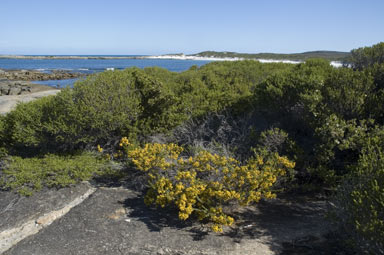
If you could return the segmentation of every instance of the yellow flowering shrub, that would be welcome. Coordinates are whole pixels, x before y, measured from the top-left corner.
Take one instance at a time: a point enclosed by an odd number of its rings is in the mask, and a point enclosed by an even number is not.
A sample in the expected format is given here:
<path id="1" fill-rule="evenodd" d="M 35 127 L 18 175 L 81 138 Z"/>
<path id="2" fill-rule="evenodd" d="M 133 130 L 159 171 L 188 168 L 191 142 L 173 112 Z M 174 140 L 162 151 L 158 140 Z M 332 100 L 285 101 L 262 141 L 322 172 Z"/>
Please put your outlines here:
<path id="1" fill-rule="evenodd" d="M 278 177 L 285 174 L 296 165 L 285 157 L 281 157 L 276 153 L 267 159 L 260 156 L 256 156 L 244 164 L 233 158 L 222 156 L 205 151 L 199 152 L 196 156 L 187 158 L 182 157 L 183 148 L 173 144 L 146 144 L 142 147 L 133 146 L 126 138 L 122 138 L 120 143 L 121 151 L 138 169 L 147 173 L 149 178 L 149 189 L 145 197 L 145 203 L 158 205 L 162 207 L 169 205 L 175 205 L 178 209 L 180 219 L 187 220 L 193 213 L 200 220 L 207 220 L 213 223 L 211 227 L 214 232 L 221 232 L 223 226 L 233 225 L 234 219 L 223 212 L 223 207 L 230 201 L 235 201 L 244 206 L 263 198 L 267 199 L 276 197 L 271 190 L 272 185 L 276 182 Z"/>

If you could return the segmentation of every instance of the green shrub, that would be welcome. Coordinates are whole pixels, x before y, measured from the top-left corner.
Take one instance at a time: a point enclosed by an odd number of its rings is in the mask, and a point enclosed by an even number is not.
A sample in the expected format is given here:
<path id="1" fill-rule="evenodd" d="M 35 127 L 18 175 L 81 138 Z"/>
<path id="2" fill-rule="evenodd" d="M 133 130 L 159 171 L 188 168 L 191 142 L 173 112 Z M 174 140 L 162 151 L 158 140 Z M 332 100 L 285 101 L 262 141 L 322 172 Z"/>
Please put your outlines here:
<path id="1" fill-rule="evenodd" d="M 4 169 L 2 169 L 2 177 L 0 181 L 2 188 L 14 190 L 23 195 L 31 195 L 35 191 L 42 189 L 44 186 L 49 187 L 63 187 L 83 181 L 91 179 L 96 174 L 100 174 L 108 168 L 106 161 L 97 158 L 94 154 L 88 153 L 81 153 L 83 154 L 63 156 L 50 154 L 43 157 L 23 158 L 17 156 L 13 156 L 7 159 L 5 163 Z"/>
<path id="2" fill-rule="evenodd" d="M 278 128 L 273 128 L 265 130 L 264 131 L 260 133 L 260 135 L 258 139 L 258 146 L 256 147 L 264 149 L 270 152 L 276 152 L 281 155 L 288 155 L 292 158 L 295 157 L 294 152 L 294 151 L 298 149 L 296 147 L 295 142 L 290 139 L 288 133 L 285 132 L 285 131 Z"/>
<path id="3" fill-rule="evenodd" d="M 271 64 L 263 64 L 256 61 L 236 61 L 232 62 L 214 62 L 203 66 L 198 69 L 194 68 L 179 74 L 174 74 L 172 89 L 177 97 L 181 98 L 181 110 L 185 112 L 191 117 L 199 117 L 211 112 L 220 112 L 227 108 L 236 108 L 233 110 L 242 113 L 248 109 L 249 105 L 248 99 L 252 96 L 253 90 L 257 87 L 259 83 L 266 79 L 270 74 L 283 70 L 291 69 L 292 65 L 279 63 Z"/>
<path id="4" fill-rule="evenodd" d="M 5 140 L 4 142 L 4 137 L 6 137 L 5 126 L 5 117 L 2 115 L 0 115 L 0 160 L 7 155 L 8 151 L 5 147 L 6 145 Z"/>
<path id="5" fill-rule="evenodd" d="M 326 60 L 322 60 L 313 59 L 306 62 L 307 63 L 300 64 L 290 69 L 275 73 L 266 78 L 255 90 L 254 96 L 257 101 L 256 104 L 263 109 L 271 111 L 277 111 L 282 115 L 291 114 L 297 111 L 297 107 L 302 107 L 307 101 L 316 102 L 322 99 L 319 95 L 319 91 L 324 85 L 325 78 L 333 69 Z M 310 100 L 307 99 L 311 96 Z"/>
<path id="6" fill-rule="evenodd" d="M 377 63 L 378 64 L 384 63 L 384 41 L 369 47 L 362 47 L 351 51 L 351 56 L 349 60 L 349 61 L 354 69 L 355 68 L 361 70 L 365 68 L 369 67 Z"/>
<path id="7" fill-rule="evenodd" d="M 90 143 L 94 145 L 98 143 L 105 143 L 111 138 L 125 134 L 129 134 L 133 137 L 138 134 L 142 135 L 154 132 L 158 132 L 166 130 L 171 126 L 178 124 L 177 116 L 172 112 L 172 108 L 174 101 L 172 96 L 166 89 L 160 81 L 145 74 L 142 70 L 136 68 L 133 68 L 122 71 L 104 72 L 87 78 L 87 79 L 76 84 L 72 90 L 64 91 L 56 97 L 57 105 L 62 105 L 53 117 L 51 122 L 55 124 L 50 130 L 61 143 L 69 140 L 71 144 L 84 145 Z"/>
<path id="8" fill-rule="evenodd" d="M 94 75 L 76 83 L 73 89 L 64 89 L 54 97 L 45 98 L 20 105 L 5 117 L 5 142 L 17 152 L 21 147 L 32 152 L 32 148 L 46 149 L 45 152 L 66 151 L 73 151 L 77 149 L 98 144 L 104 144 L 124 134 L 134 138 L 138 135 L 146 135 L 159 132 L 164 132 L 177 125 L 183 120 L 183 113 L 176 108 L 177 101 L 169 90 L 158 80 L 149 76 L 142 70 L 134 68 L 121 71 L 109 71 Z"/>
<path id="9" fill-rule="evenodd" d="M 46 131 L 47 124 L 45 113 L 47 108 L 51 108 L 52 104 L 53 96 L 49 96 L 31 102 L 18 104 L 16 108 L 5 116 L 3 122 L 3 133 L 1 138 L 3 143 L 12 151 L 24 152 L 24 149 L 28 147 L 33 148 L 44 145 L 44 148 L 50 144 L 50 138 Z"/>
<path id="10" fill-rule="evenodd" d="M 327 61 L 313 59 L 287 70 L 273 74 L 258 86 L 254 94 L 255 104 L 258 111 L 264 112 L 270 126 L 275 126 L 285 130 L 303 152 L 295 160 L 300 174 L 306 179 L 317 182 L 321 185 L 335 185 L 340 177 L 348 172 L 347 166 L 356 163 L 360 149 L 357 145 L 362 143 L 358 136 L 363 135 L 372 127 L 371 118 L 377 116 L 384 116 L 380 113 L 382 107 L 378 107 L 382 99 L 377 92 L 375 77 L 381 78 L 377 75 L 373 75 L 367 71 L 357 71 L 347 68 L 332 68 Z"/>
<path id="11" fill-rule="evenodd" d="M 363 251 L 367 251 L 372 254 L 384 254 L 384 154 L 382 141 L 373 141 L 377 138 L 369 139 L 369 145 L 363 150 L 361 155 L 357 164 L 352 170 L 338 190 L 338 194 L 335 201 L 336 207 L 334 211 L 337 221 L 351 236 L 355 242 L 356 248 Z"/>
<path id="12" fill-rule="evenodd" d="M 364 70 L 367 74 L 372 76 L 374 81 L 374 87 L 373 92 L 369 99 L 367 109 L 367 113 L 379 123 L 382 125 L 384 124 L 384 111 L 382 106 L 384 102 L 384 63 L 380 63 L 382 64 L 375 64 Z"/>
<path id="13" fill-rule="evenodd" d="M 321 108 L 323 116 L 328 116 L 331 114 L 336 114 L 346 120 L 356 118 L 360 119 L 367 118 L 370 114 L 368 106 L 369 106 L 369 102 L 374 94 L 374 84 L 371 75 L 358 71 L 353 71 L 352 69 L 344 68 L 336 69 L 329 73 L 324 82 L 324 86 L 320 90 L 323 99 L 318 108 Z"/>
<path id="14" fill-rule="evenodd" d="M 1 143 L 3 140 L 4 135 L 5 135 L 4 131 L 5 127 L 5 116 L 0 114 L 0 139 Z"/>
<path id="15" fill-rule="evenodd" d="M 54 97 L 20 105 L 12 112 L 5 117 L 5 127 L 1 141 L 11 148 L 14 154 L 29 153 L 36 151 L 53 152 L 72 151 L 84 148 L 89 148 L 98 144 L 114 144 L 120 136 L 128 136 L 132 139 L 138 139 L 159 133 L 166 133 L 190 118 L 199 118 L 211 112 L 221 111 L 227 108 L 236 108 L 237 112 L 241 113 L 249 107 L 249 98 L 252 94 L 252 90 L 271 73 L 291 68 L 286 64 L 262 64 L 255 61 L 240 61 L 229 63 L 212 63 L 200 68 L 194 68 L 182 73 L 175 73 L 159 68 L 129 68 L 125 70 L 108 71 L 92 75 L 83 80 L 76 82 L 73 89 L 64 89 Z"/>

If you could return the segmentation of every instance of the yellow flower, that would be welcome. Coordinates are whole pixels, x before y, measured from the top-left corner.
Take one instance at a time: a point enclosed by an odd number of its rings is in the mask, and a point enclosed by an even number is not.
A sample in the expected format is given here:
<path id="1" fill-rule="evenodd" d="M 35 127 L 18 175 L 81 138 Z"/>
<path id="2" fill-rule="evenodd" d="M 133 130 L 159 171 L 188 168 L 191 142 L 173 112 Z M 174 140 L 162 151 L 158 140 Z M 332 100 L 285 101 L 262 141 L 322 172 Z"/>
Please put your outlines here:
<path id="1" fill-rule="evenodd" d="M 222 203 L 231 199 L 236 200 L 242 205 L 246 205 L 252 202 L 257 202 L 262 198 L 272 198 L 276 196 L 270 191 L 270 187 L 276 182 L 278 177 L 284 174 L 294 163 L 283 157 L 278 156 L 268 161 L 259 156 L 257 156 L 246 164 L 242 164 L 233 158 L 225 157 L 202 150 L 197 156 L 184 159 L 179 156 L 183 149 L 175 144 L 155 144 L 146 144 L 142 147 L 136 147 L 127 151 L 127 156 L 138 169 L 148 172 L 150 188 L 146 196 L 146 202 L 158 204 L 163 207 L 172 204 L 176 206 L 179 212 L 179 218 L 183 220 L 189 218 L 191 214 L 195 214 L 200 219 L 210 219 L 213 224 L 211 229 L 217 232 L 222 231 L 222 225 L 233 225 L 234 219 L 222 212 Z M 127 139 L 122 138 L 121 143 L 124 146 L 129 143 Z M 212 178 L 206 178 L 206 170 Z M 172 174 L 174 169 L 176 175 Z"/>
<path id="2" fill-rule="evenodd" d="M 97 145 L 97 148 L 98 152 L 102 153 L 103 152 L 103 148 L 100 147 L 100 145 Z"/>
<path id="3" fill-rule="evenodd" d="M 199 161 L 198 163 L 197 161 L 193 163 L 193 167 L 197 167 L 195 168 L 199 167 L 200 163 L 199 165 Z"/>
<path id="4" fill-rule="evenodd" d="M 188 219 L 189 215 L 189 214 L 183 212 L 179 212 L 179 218 L 183 220 L 184 220 Z"/>
<path id="5" fill-rule="evenodd" d="M 210 228 L 215 232 L 222 232 L 223 230 L 221 226 L 217 224 L 215 224 Z"/>

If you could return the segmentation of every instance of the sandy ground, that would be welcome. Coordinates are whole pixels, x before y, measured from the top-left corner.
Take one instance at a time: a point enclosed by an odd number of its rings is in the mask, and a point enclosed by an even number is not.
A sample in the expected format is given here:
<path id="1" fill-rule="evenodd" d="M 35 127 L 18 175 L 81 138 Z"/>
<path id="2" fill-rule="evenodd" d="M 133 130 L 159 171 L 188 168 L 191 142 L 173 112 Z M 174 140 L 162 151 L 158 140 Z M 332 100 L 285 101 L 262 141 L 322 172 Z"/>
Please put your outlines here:
<path id="1" fill-rule="evenodd" d="M 32 88 L 32 93 L 28 94 L 19 95 L 5 96 L 0 96 L 0 114 L 5 114 L 9 112 L 16 107 L 18 103 L 23 102 L 27 102 L 46 96 L 52 95 L 56 95 L 60 90 L 52 88 L 47 86 L 37 85 L 34 84 Z"/>

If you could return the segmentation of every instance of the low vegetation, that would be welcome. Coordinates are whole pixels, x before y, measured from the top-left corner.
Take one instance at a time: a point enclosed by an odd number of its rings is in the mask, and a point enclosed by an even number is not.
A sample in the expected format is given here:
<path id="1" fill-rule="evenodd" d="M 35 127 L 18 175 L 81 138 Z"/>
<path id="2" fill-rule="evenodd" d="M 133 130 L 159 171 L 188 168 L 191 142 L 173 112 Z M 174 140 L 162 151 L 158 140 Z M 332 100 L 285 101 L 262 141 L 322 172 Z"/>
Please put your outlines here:
<path id="1" fill-rule="evenodd" d="M 384 178 L 383 174 L 384 102 L 384 42 L 370 47 L 360 48 L 352 51 L 349 59 L 350 67 L 334 68 L 325 59 L 309 59 L 304 63 L 294 65 L 278 63 L 264 64 L 254 61 L 223 62 L 211 63 L 199 68 L 195 66 L 182 73 L 175 73 L 159 68 L 131 68 L 120 71 L 109 71 L 93 75 L 75 84 L 74 89 L 64 89 L 58 95 L 19 105 L 15 110 L 0 119 L 0 134 L 2 185 L 5 189 L 11 188 L 28 193 L 43 186 L 62 186 L 92 177 L 104 168 L 109 161 L 116 162 L 128 169 L 143 173 L 146 186 L 146 203 L 175 209 L 182 220 L 197 218 L 210 224 L 213 230 L 218 231 L 235 220 L 237 216 L 227 210 L 229 205 L 236 203 L 243 205 L 274 197 L 275 190 L 295 192 L 331 192 L 332 214 L 341 228 L 349 229 L 348 236 L 357 252 L 383 253 Z M 99 156 L 88 154 L 73 154 L 77 151 L 97 150 Z"/>
<path id="2" fill-rule="evenodd" d="M 31 195 L 35 190 L 40 190 L 44 187 L 53 187 L 58 188 L 68 186 L 83 181 L 89 180 L 96 175 L 108 171 L 108 165 L 105 160 L 99 159 L 92 153 L 83 153 L 76 155 L 69 155 L 63 156 L 48 154 L 42 157 L 23 158 L 18 156 L 13 156 L 4 161 L 5 166 L 3 170 L 3 176 L 0 180 L 0 182 L 4 188 L 10 188 L 18 192 L 23 195 Z"/>

